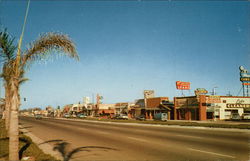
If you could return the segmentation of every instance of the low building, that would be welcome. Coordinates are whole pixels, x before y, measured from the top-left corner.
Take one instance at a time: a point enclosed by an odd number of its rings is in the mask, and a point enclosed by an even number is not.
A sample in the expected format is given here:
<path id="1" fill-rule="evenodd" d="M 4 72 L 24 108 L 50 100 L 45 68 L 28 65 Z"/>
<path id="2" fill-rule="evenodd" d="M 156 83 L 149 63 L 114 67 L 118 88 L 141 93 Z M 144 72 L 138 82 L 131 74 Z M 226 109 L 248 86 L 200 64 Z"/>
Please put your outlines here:
<path id="1" fill-rule="evenodd" d="M 153 97 L 151 98 L 139 99 L 135 101 L 135 103 L 131 106 L 129 110 L 129 116 L 130 114 L 131 118 L 135 118 L 140 116 L 142 115 L 147 119 L 153 119 L 155 114 L 158 113 L 168 113 L 168 119 L 174 119 L 174 108 L 173 104 L 169 99 L 168 97 Z"/>
<path id="2" fill-rule="evenodd" d="M 147 119 L 153 119 L 155 114 L 158 113 L 168 113 L 168 119 L 171 119 L 171 111 L 173 108 L 173 103 L 170 102 L 168 97 L 155 97 L 151 98 L 148 98 L 145 100 L 146 104 L 145 109 L 145 115 Z M 173 114 L 172 115 L 173 117 Z"/>
<path id="3" fill-rule="evenodd" d="M 66 114 L 69 114 L 71 109 L 73 105 L 74 104 L 67 104 L 69 105 L 65 105 L 63 108 L 62 113 L 64 114 L 68 113 Z"/>
<path id="4" fill-rule="evenodd" d="M 128 102 L 119 102 L 121 103 L 116 103 L 115 106 L 115 114 L 119 115 L 120 114 L 126 114 L 127 115 L 128 114 L 128 110 L 129 104 Z"/>
<path id="5" fill-rule="evenodd" d="M 113 116 L 115 113 L 115 104 L 99 104 L 98 109 L 98 114 L 103 117 L 109 118 Z"/>
<path id="6" fill-rule="evenodd" d="M 175 97 L 174 100 L 174 118 L 177 120 L 222 120 L 231 119 L 231 115 L 234 113 L 238 113 L 241 117 L 243 113 L 250 113 L 250 97 L 234 96 L 226 96 L 206 95 L 196 95 L 198 96 L 179 97 Z"/>
<path id="7" fill-rule="evenodd" d="M 85 114 L 87 112 L 87 108 L 83 105 L 85 104 L 81 104 L 80 103 L 76 104 L 73 104 L 71 108 L 70 109 L 70 114 L 77 115 L 75 114 L 81 113 Z"/>

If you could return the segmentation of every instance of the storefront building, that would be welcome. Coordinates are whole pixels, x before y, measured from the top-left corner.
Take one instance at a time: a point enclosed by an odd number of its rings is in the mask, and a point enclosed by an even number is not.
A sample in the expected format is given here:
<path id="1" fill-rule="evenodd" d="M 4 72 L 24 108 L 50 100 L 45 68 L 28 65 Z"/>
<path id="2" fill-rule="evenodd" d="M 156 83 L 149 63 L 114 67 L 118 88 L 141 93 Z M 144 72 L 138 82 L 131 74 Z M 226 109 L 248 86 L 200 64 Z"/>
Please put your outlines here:
<path id="1" fill-rule="evenodd" d="M 231 96 L 233 97 L 225 96 L 221 96 L 221 102 L 215 104 L 214 115 L 215 118 L 220 120 L 224 120 L 231 119 L 231 117 L 233 113 L 238 113 L 241 117 L 243 113 L 250 113 L 250 97 L 243 97 Z"/>
<path id="2" fill-rule="evenodd" d="M 226 96 L 206 95 L 196 95 L 198 96 L 180 97 L 175 97 L 174 100 L 174 116 L 175 120 L 224 120 L 231 119 L 232 114 L 237 113 L 238 113 L 240 117 L 244 113 L 250 113 L 250 97 L 234 96 Z"/>
<path id="3" fill-rule="evenodd" d="M 147 119 L 154 119 L 154 115 L 158 113 L 167 113 L 168 115 L 168 119 L 174 119 L 174 110 L 173 102 L 169 101 L 169 98 L 167 97 L 151 97 L 153 98 L 140 99 L 136 100 L 134 104 L 135 105 L 130 106 L 129 110 L 129 114 L 128 112 L 130 118 L 135 118 L 139 116 L 143 116 Z"/>

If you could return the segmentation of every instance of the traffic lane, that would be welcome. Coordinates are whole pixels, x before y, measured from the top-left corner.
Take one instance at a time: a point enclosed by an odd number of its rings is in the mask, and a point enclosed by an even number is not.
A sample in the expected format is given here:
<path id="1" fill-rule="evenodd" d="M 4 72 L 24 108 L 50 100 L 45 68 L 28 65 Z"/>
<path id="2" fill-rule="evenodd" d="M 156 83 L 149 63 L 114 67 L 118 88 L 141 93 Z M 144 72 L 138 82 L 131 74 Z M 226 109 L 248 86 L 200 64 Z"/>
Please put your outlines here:
<path id="1" fill-rule="evenodd" d="M 169 126 L 152 126 L 142 125 L 140 126 L 136 125 L 118 124 L 114 123 L 96 122 L 90 122 L 91 126 L 102 127 L 108 128 L 108 127 L 121 130 L 121 128 L 126 129 L 131 129 L 144 130 L 149 128 L 153 131 L 157 132 L 178 133 L 183 133 L 183 129 L 185 128 L 185 134 L 192 136 L 200 136 L 209 137 L 218 138 L 218 140 L 222 140 L 221 139 L 229 141 L 232 140 L 237 140 L 237 142 L 244 142 L 249 139 L 248 134 L 245 132 L 234 131 L 230 129 L 226 133 L 227 129 L 219 130 L 215 128 L 207 129 L 202 129 L 197 128 L 194 130 L 195 127 L 188 128 L 186 127 L 182 127 L 178 128 Z M 58 122 L 65 121 L 63 122 L 69 123 L 76 124 L 71 122 L 78 122 L 87 126 L 89 125 L 89 121 L 83 120 L 79 121 L 71 120 L 72 119 L 66 120 L 56 119 L 52 119 L 53 121 Z"/>
<path id="2" fill-rule="evenodd" d="M 209 149 L 213 149 L 214 152 L 219 152 L 225 154 L 233 154 L 236 156 L 241 157 L 241 155 L 247 154 L 249 150 L 248 147 L 248 143 L 247 145 L 248 140 L 245 140 L 245 142 L 241 143 L 236 140 L 226 141 L 222 140 L 222 139 L 218 140 L 218 139 L 215 140 L 212 138 L 192 136 L 178 133 L 174 135 L 165 135 L 168 133 L 154 133 L 150 130 L 149 129 L 146 133 L 144 129 L 144 131 L 140 133 L 134 131 L 116 130 L 118 129 L 107 130 L 106 126 L 96 125 L 95 124 L 93 128 L 91 124 L 85 125 L 84 125 L 78 122 L 66 121 L 67 122 L 62 121 L 58 121 L 56 120 L 55 122 L 66 124 L 68 124 L 72 127 L 76 127 L 75 128 L 84 126 L 84 128 L 88 128 L 92 129 L 92 131 L 97 129 L 98 127 L 98 131 L 102 131 L 103 130 L 107 132 L 108 131 L 114 133 L 118 133 L 118 135 L 122 135 L 125 132 L 129 133 L 129 135 L 136 135 L 138 136 L 133 136 L 133 138 L 144 138 L 144 140 L 152 140 L 152 138 L 156 138 L 157 140 L 164 141 L 172 142 L 173 143 L 178 144 L 181 146 L 185 146 L 194 151 L 196 151 L 192 149 L 202 149 L 206 151 L 209 151 Z M 238 135 L 238 133 L 235 134 Z"/>
<path id="3" fill-rule="evenodd" d="M 197 132 L 202 131 L 200 130 L 194 130 L 192 131 L 197 131 L 194 136 L 189 134 L 191 133 L 186 134 L 186 129 L 181 131 L 176 132 L 170 131 L 170 133 L 169 134 L 169 129 L 163 128 L 166 130 L 159 130 L 155 132 L 154 128 L 152 129 L 148 127 L 143 129 L 144 130 L 138 129 L 138 126 L 136 126 L 128 128 L 129 126 L 112 127 L 112 125 L 108 125 L 103 126 L 102 124 L 96 124 L 81 122 L 72 121 L 58 120 L 48 120 L 51 122 L 56 122 L 60 124 L 67 124 L 72 126 L 73 127 L 81 127 L 93 129 L 93 128 L 96 129 L 108 132 L 123 134 L 124 133 L 128 133 L 132 135 L 144 136 L 151 137 L 156 137 L 160 139 L 171 139 L 174 141 L 178 141 L 182 143 L 188 142 L 187 143 L 189 144 L 191 140 L 193 144 L 198 143 L 202 140 L 202 143 L 206 143 L 207 146 L 212 146 L 216 145 L 216 147 L 220 149 L 221 148 L 228 147 L 232 145 L 234 145 L 235 149 L 238 149 L 235 151 L 244 151 L 248 150 L 247 145 L 248 139 L 249 141 L 248 134 L 245 133 L 247 132 L 232 132 L 229 134 L 232 135 L 237 136 L 237 139 L 233 139 L 230 135 L 229 138 L 225 137 L 225 135 L 221 135 L 214 132 L 204 136 L 204 134 L 203 136 L 204 130 L 203 130 L 202 134 Z M 164 127 L 157 127 L 158 129 L 161 128 L 161 129 Z M 209 130 L 206 131 L 209 132 Z"/>
<path id="4" fill-rule="evenodd" d="M 227 155 L 222 156 L 212 155 L 210 154 L 206 157 L 204 157 L 204 154 L 198 154 L 191 152 L 191 154 L 189 149 L 183 147 L 179 147 L 174 144 L 169 144 L 160 142 L 144 140 L 144 139 L 133 137 L 126 137 L 114 136 L 106 137 L 100 135 L 95 137 L 96 131 L 91 133 L 85 129 L 78 128 L 74 128 L 67 126 L 59 130 L 59 134 L 65 132 L 70 133 L 71 138 L 68 139 L 72 141 L 72 138 L 79 138 L 79 133 L 83 136 L 88 136 L 88 140 L 90 139 L 92 143 L 97 139 L 97 141 L 103 143 L 103 141 L 108 140 L 108 145 L 113 145 L 119 149 L 120 148 L 119 154 L 115 158 L 113 153 L 105 157 L 105 154 L 102 154 L 102 159 L 124 160 L 124 156 L 126 156 L 126 159 L 137 160 L 142 160 L 146 159 L 151 160 L 159 159 L 170 160 L 185 160 L 189 159 L 196 160 L 209 160 L 213 159 L 228 160 L 235 158 Z M 58 129 L 57 124 L 56 126 L 52 124 L 52 129 Z M 82 138 L 77 140 L 72 144 L 77 144 Z M 45 122 L 40 121 L 32 121 L 38 123 L 43 123 Z M 45 127 L 50 127 L 47 122 Z M 92 159 L 95 159 L 92 155 Z M 119 147 L 125 148 L 123 149 Z M 54 138 L 57 139 L 59 138 Z"/>
<path id="5" fill-rule="evenodd" d="M 46 138 L 53 140 L 57 139 L 61 139 L 66 140 L 71 143 L 73 148 L 79 147 L 84 145 L 85 146 L 103 146 L 108 147 L 115 148 L 119 151 L 112 152 L 114 151 L 108 151 L 108 153 L 103 153 L 99 154 L 102 160 L 108 159 L 109 160 L 122 160 L 126 159 L 131 160 L 144 160 L 146 159 L 151 160 L 160 159 L 164 159 L 168 158 L 174 160 L 178 159 L 179 160 L 184 158 L 182 156 L 178 156 L 177 151 L 167 151 L 161 148 L 153 146 L 147 147 L 144 142 L 138 142 L 138 140 L 131 139 L 124 137 L 115 136 L 111 134 L 105 135 L 92 130 L 87 130 L 83 128 L 73 128 L 67 125 L 63 127 L 54 123 L 43 122 L 42 120 L 28 120 L 30 121 L 21 120 L 22 126 L 33 126 L 30 128 L 33 134 L 47 141 Z M 87 156 L 89 160 L 94 159 L 100 159 L 100 157 L 95 156 L 95 153 Z M 78 156 L 80 155 L 80 159 L 85 159 L 81 157 L 86 157 L 86 153 L 79 153 Z M 48 134 L 44 135 L 44 133 L 45 132 Z M 55 136 L 51 136 L 52 133 Z M 46 128 L 46 130 L 43 129 Z"/>
<path id="6" fill-rule="evenodd" d="M 183 147 L 183 146 L 187 147 L 187 150 L 191 151 L 195 151 L 201 153 L 206 153 L 210 154 L 210 155 L 214 153 L 214 150 L 216 150 L 216 152 L 223 148 L 217 145 L 222 145 L 220 144 L 215 144 L 216 146 L 214 147 L 214 143 L 218 143 L 216 142 L 215 142 L 212 144 L 210 144 L 211 147 L 202 145 L 197 147 L 198 146 L 193 146 L 195 145 L 191 143 L 197 142 L 197 141 L 193 139 L 198 139 L 196 138 L 192 138 L 191 140 L 187 138 L 184 140 L 179 141 L 179 146 Z M 169 145 L 167 144 L 172 145 L 174 142 L 174 145 L 177 145 L 175 140 L 177 139 L 172 137 L 171 138 L 167 137 L 162 137 L 156 136 L 156 137 L 150 135 L 151 136 L 144 136 L 142 137 L 141 133 L 138 138 L 138 136 L 133 136 L 128 130 L 130 137 L 127 138 L 131 140 L 144 142 L 148 140 L 150 140 L 152 145 L 152 143 L 153 143 L 159 146 L 159 140 L 164 143 L 164 146 Z M 70 124 L 69 127 L 70 128 L 74 127 L 73 129 L 79 128 L 85 131 L 93 131 L 91 132 L 102 134 L 102 135 L 109 134 L 107 131 L 103 132 L 103 129 L 98 128 L 98 130 L 96 130 L 96 126 L 95 124 L 95 129 L 91 128 L 90 129 L 85 127 L 83 129 L 82 125 L 78 127 L 79 126 L 75 126 L 75 121 L 73 125 L 71 123 L 73 122 L 69 121 L 65 122 L 63 121 L 59 121 L 59 124 L 63 122 L 64 123 L 63 125 L 68 124 L 66 123 Z M 53 124 L 52 122 L 54 121 L 50 120 L 49 119 L 49 123 L 52 123 L 54 127 L 55 121 Z M 236 155 L 236 156 L 239 155 L 239 152 L 235 152 L 235 150 L 234 148 L 232 152 L 238 153 Z M 243 150 L 239 148 L 241 147 L 236 147 L 236 151 L 238 149 Z M 127 136 L 122 136 L 121 140 L 122 138 L 123 139 Z M 212 146 L 213 151 L 211 153 L 211 148 Z M 120 136 L 123 134 L 115 134 Z M 177 138 L 179 139 L 183 138 L 183 134 L 181 138 Z M 223 151 L 222 155 L 223 157 L 223 155 L 225 151 Z M 185 146 L 185 140 L 187 143 Z M 112 138 L 107 139 L 106 137 L 107 140 L 112 139 Z M 219 149 L 215 147 L 220 147 Z M 204 150 L 199 150 L 199 149 L 203 149 Z M 92 136 L 95 134 L 91 134 Z M 231 146 L 225 145 L 229 147 Z M 155 138 L 156 138 L 158 139 L 156 140 Z M 228 151 L 228 150 L 229 149 L 225 150 Z M 151 138 L 153 137 L 154 139 Z M 118 139 L 119 140 L 120 142 L 120 139 Z"/>

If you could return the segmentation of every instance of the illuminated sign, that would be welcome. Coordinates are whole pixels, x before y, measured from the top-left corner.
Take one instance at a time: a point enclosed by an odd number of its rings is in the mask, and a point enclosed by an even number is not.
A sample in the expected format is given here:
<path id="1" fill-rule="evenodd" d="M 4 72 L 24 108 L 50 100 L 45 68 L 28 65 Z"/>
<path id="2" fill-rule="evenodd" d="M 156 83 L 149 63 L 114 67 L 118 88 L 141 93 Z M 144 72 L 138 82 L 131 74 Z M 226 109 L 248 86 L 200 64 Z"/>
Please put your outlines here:
<path id="1" fill-rule="evenodd" d="M 242 77 L 241 76 L 240 81 L 245 82 L 250 82 L 250 77 Z"/>
<path id="2" fill-rule="evenodd" d="M 250 83 L 247 83 L 243 82 L 242 85 L 250 85 Z"/>
<path id="3" fill-rule="evenodd" d="M 190 82 L 186 82 L 176 81 L 176 88 L 180 90 L 189 90 L 190 88 Z"/>
<path id="4" fill-rule="evenodd" d="M 250 104 L 227 104 L 227 106 L 226 104 L 227 108 L 250 108 Z"/>

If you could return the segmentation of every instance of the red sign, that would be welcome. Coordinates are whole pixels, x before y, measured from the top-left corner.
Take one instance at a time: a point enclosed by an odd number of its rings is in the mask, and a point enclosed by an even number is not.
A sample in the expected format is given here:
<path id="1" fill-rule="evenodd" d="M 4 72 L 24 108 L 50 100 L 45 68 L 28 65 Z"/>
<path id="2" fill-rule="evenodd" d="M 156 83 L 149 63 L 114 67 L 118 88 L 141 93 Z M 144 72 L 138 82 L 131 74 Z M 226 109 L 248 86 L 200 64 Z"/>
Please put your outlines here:
<path id="1" fill-rule="evenodd" d="M 176 81 L 176 88 L 180 90 L 189 90 L 190 88 L 190 82 L 186 82 Z"/>
<path id="2" fill-rule="evenodd" d="M 250 85 L 250 83 L 243 82 L 242 85 Z"/>

